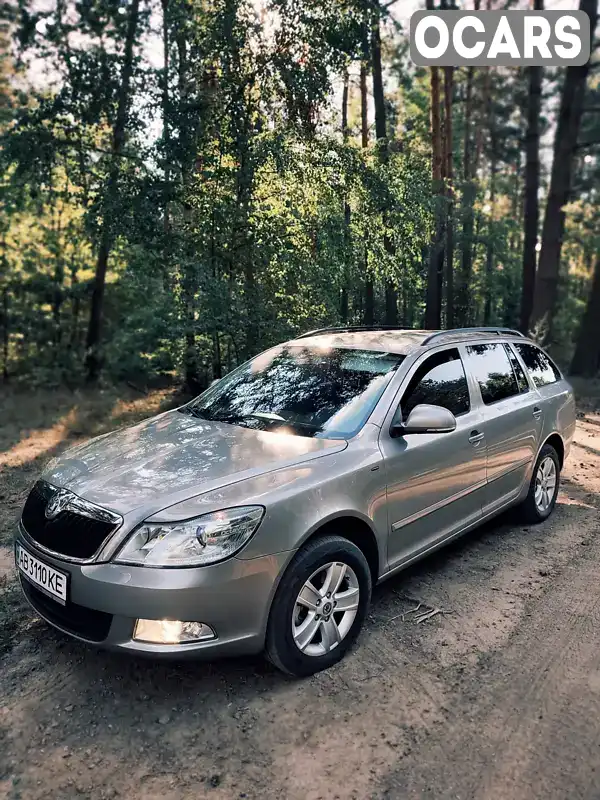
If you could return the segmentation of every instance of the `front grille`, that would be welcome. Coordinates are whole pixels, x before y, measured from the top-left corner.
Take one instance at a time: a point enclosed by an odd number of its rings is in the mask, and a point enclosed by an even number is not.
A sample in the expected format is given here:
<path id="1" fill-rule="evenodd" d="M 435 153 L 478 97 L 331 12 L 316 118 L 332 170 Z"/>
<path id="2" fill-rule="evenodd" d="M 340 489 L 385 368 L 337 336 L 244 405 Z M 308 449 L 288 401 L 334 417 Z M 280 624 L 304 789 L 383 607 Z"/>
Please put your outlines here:
<path id="1" fill-rule="evenodd" d="M 33 586 L 27 579 L 21 577 L 21 584 L 24 594 L 36 611 L 53 624 L 62 629 L 89 641 L 98 643 L 104 641 L 108 635 L 109 630 L 112 623 L 113 615 L 81 606 L 70 602 L 63 606 L 53 600 Z"/>
<path id="2" fill-rule="evenodd" d="M 110 534 L 118 528 L 118 523 L 92 518 L 68 509 L 61 511 L 55 518 L 47 519 L 45 515 L 46 506 L 56 489 L 43 481 L 39 481 L 33 487 L 26 501 L 22 514 L 21 522 L 25 530 L 33 540 L 49 550 L 72 558 L 88 559 L 93 557 Z"/>

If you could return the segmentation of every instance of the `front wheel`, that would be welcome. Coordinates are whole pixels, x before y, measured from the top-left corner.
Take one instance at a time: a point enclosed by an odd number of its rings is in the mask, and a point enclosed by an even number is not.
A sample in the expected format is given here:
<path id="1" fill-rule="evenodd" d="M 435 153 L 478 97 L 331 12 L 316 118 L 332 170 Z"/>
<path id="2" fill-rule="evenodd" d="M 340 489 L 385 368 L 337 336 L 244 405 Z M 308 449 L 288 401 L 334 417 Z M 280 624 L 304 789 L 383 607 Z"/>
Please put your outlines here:
<path id="1" fill-rule="evenodd" d="M 525 521 L 531 523 L 540 522 L 548 518 L 554 507 L 559 490 L 560 462 L 556 450 L 550 445 L 544 445 L 540 452 L 533 473 L 528 494 L 522 506 L 522 511 Z"/>
<path id="2" fill-rule="evenodd" d="M 312 541 L 298 552 L 283 576 L 273 601 L 267 632 L 266 653 L 273 664 L 286 673 L 297 677 L 306 676 L 327 668 L 340 661 L 359 635 L 370 601 L 372 581 L 369 566 L 363 553 L 357 546 L 340 536 L 324 536 Z"/>

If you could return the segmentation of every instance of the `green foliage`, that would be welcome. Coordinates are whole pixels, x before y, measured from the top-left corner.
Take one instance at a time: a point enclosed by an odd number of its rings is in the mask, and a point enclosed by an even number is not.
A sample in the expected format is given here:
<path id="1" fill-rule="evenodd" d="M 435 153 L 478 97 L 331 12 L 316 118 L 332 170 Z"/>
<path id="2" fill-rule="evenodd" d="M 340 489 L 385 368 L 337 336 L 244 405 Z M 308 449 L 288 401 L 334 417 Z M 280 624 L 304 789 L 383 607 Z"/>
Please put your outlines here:
<path id="1" fill-rule="evenodd" d="M 257 351 L 308 328 L 341 322 L 346 297 L 348 323 L 364 322 L 366 274 L 375 280 L 375 321 L 385 321 L 385 286 L 391 282 L 397 293 L 400 325 L 422 325 L 429 248 L 434 232 L 436 200 L 432 194 L 428 72 L 410 65 L 405 35 L 382 14 L 388 126 L 387 158 L 382 158 L 371 132 L 368 147 L 361 147 L 358 63 L 362 57 L 364 20 L 377 21 L 376 5 L 354 0 L 270 0 L 263 5 L 244 0 L 163 0 L 161 7 L 141 2 L 123 144 L 118 154 L 114 143 L 130 3 L 97 0 L 45 10 L 24 0 L 10 27 L 0 32 L 12 48 L 0 63 L 0 175 L 0 371 L 47 384 L 82 380 L 86 335 L 99 248 L 107 230 L 110 248 L 102 314 L 103 363 L 107 377 L 139 383 L 182 378 L 196 390 Z M 474 228 L 471 241 L 464 240 L 462 215 L 466 77 L 464 71 L 455 71 L 453 162 L 454 166 L 454 272 L 458 272 L 464 248 L 473 247 L 472 277 L 468 288 L 470 322 L 482 324 L 489 304 L 490 323 L 517 325 L 521 287 L 524 108 L 527 76 L 514 70 L 475 74 L 471 150 L 475 165 Z M 591 254 L 597 246 L 597 158 L 579 163 L 577 195 L 569 217 L 563 301 L 558 329 L 567 344 L 573 337 L 588 287 Z M 348 136 L 340 135 L 340 76 L 349 69 Z M 597 120 L 586 122 L 584 135 L 597 139 Z"/>

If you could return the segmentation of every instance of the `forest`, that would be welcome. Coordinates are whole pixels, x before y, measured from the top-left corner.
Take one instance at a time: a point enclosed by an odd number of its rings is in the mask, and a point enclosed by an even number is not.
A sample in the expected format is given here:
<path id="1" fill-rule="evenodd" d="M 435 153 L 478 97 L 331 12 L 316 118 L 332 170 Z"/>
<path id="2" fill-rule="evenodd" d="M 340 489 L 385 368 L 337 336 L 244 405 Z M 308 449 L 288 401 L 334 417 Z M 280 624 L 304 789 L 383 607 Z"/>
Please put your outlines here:
<path id="1" fill-rule="evenodd" d="M 127 381 L 142 387 L 181 383 L 195 393 L 255 353 L 306 330 L 327 325 L 387 325 L 412 328 L 500 325 L 520 329 L 548 347 L 561 365 L 575 375 L 595 376 L 600 367 L 600 51 L 596 36 L 589 63 L 566 68 L 416 67 L 407 55 L 409 14 L 420 7 L 434 8 L 433 0 L 57 0 L 7 0 L 0 27 L 0 381 L 38 386 Z M 544 8 L 544 0 L 436 0 L 435 8 L 486 10 Z M 599 0 L 579 0 L 595 31 Z"/>

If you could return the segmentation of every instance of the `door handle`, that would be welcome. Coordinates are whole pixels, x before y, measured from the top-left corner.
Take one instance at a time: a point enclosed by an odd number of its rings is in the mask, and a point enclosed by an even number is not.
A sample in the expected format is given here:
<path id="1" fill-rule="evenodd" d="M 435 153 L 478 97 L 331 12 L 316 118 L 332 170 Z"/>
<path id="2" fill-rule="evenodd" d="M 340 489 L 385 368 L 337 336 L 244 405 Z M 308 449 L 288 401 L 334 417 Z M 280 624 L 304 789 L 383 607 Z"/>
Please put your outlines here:
<path id="1" fill-rule="evenodd" d="M 532 413 L 534 418 L 537 420 L 542 416 L 542 409 L 536 406 L 534 408 Z"/>
<path id="2" fill-rule="evenodd" d="M 472 430 L 469 438 L 469 442 L 475 446 L 478 446 L 480 442 L 484 439 L 484 433 L 476 430 Z"/>

